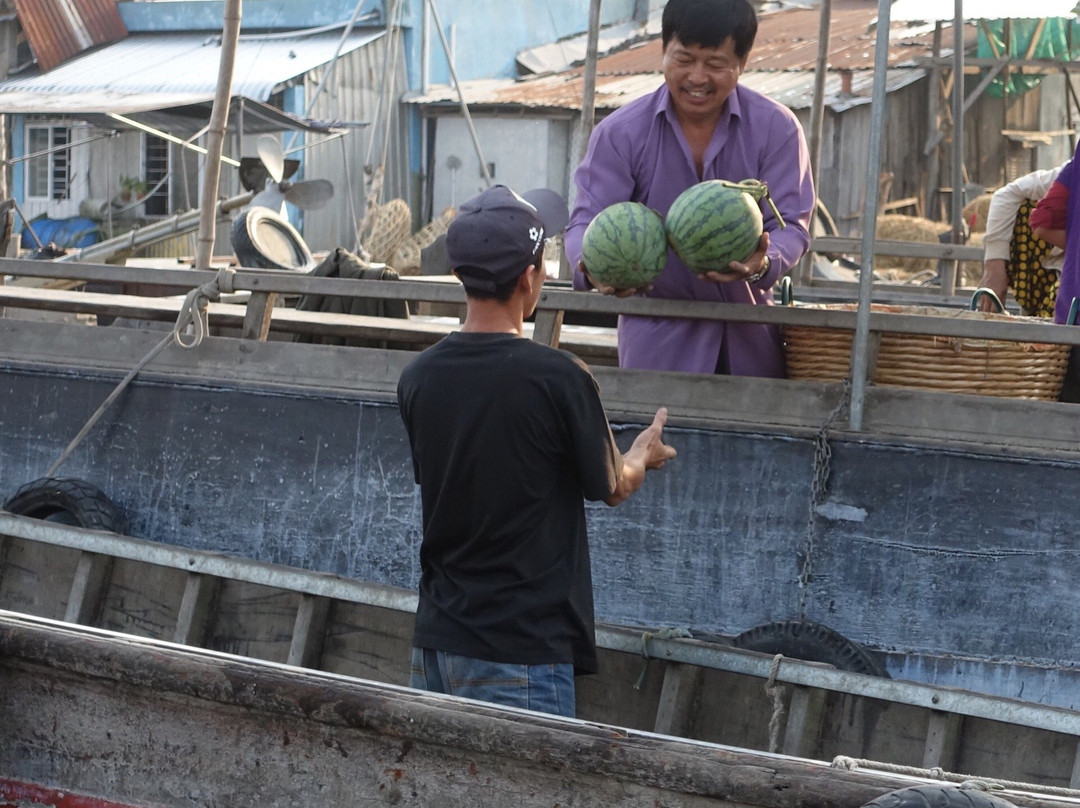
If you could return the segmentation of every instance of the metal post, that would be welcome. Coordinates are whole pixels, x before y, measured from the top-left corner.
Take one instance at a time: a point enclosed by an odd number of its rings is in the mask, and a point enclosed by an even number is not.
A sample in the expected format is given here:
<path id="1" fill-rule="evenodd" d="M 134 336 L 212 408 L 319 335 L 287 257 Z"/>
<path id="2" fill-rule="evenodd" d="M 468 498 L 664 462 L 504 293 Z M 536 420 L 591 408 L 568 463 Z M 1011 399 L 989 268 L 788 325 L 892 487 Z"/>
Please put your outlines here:
<path id="1" fill-rule="evenodd" d="M 453 51 L 448 42 L 439 13 L 434 0 L 427 0 L 427 4 L 430 10 L 447 59 L 449 71 L 458 94 L 461 110 L 474 145 L 480 164 L 481 172 L 488 186 L 492 184 L 492 178 L 474 127 L 469 108 L 465 101 L 454 63 Z"/>
<path id="2" fill-rule="evenodd" d="M 819 193 L 820 183 L 821 142 L 823 136 L 824 102 L 828 65 L 831 23 L 831 0 L 821 0 L 819 22 L 818 49 L 815 67 L 814 96 L 811 109 L 809 147 L 813 182 L 815 193 Z M 800 263 L 799 277 L 805 283 L 810 283 L 812 279 L 812 253 L 807 253 Z"/>
<path id="3" fill-rule="evenodd" d="M 888 54 L 891 4 L 889 0 L 880 0 L 876 36 L 874 78 L 872 101 L 871 128 L 867 169 L 858 306 L 853 344 L 850 414 L 850 430 L 859 432 L 862 428 L 868 365 L 869 323 L 873 274 L 874 245 L 878 210 L 878 174 L 880 170 L 886 99 Z"/>

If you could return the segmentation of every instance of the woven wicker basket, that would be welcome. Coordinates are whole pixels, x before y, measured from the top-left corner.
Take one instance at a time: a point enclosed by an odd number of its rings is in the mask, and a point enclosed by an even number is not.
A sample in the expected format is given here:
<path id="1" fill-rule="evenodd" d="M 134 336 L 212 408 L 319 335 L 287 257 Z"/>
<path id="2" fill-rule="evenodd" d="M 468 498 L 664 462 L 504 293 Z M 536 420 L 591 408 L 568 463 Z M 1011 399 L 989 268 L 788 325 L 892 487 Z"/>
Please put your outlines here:
<path id="1" fill-rule="evenodd" d="M 456 209 L 452 206 L 444 209 L 441 214 L 408 238 L 400 242 L 390 262 L 391 266 L 401 275 L 421 275 L 421 261 L 422 249 L 430 245 L 441 235 L 447 232 L 450 223 L 456 214 Z"/>
<path id="2" fill-rule="evenodd" d="M 399 244 L 409 236 L 411 225 L 411 211 L 404 199 L 396 198 L 374 208 L 371 214 L 368 229 L 361 233 L 361 242 L 369 254 L 371 262 L 388 263 L 394 254 Z"/>
<path id="3" fill-rule="evenodd" d="M 873 379 L 875 385 L 906 387 L 933 391 L 1046 400 L 1058 400 L 1071 348 L 1061 345 L 893 333 L 882 333 Z M 845 379 L 849 373 L 851 349 L 854 332 L 846 329 L 788 326 L 784 328 L 788 378 L 835 382 Z M 1007 315 L 932 307 L 893 306 L 874 304 L 871 311 L 951 317 L 1013 321 L 1018 319 Z M 812 308 L 854 311 L 855 304 L 824 304 Z"/>

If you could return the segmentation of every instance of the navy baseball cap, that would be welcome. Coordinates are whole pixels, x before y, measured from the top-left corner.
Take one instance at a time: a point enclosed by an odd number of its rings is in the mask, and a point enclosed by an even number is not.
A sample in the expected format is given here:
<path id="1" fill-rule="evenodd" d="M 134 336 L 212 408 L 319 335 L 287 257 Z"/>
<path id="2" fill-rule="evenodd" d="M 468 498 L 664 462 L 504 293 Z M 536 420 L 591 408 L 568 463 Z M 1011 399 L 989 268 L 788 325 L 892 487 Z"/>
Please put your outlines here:
<path id="1" fill-rule="evenodd" d="M 538 189 L 519 195 L 506 186 L 494 185 L 462 204 L 447 230 L 445 243 L 449 269 L 457 273 L 466 287 L 493 292 L 497 287 L 518 277 L 539 253 L 545 240 L 556 235 L 564 229 L 569 219 L 567 205 L 560 195 L 548 189 Z"/>

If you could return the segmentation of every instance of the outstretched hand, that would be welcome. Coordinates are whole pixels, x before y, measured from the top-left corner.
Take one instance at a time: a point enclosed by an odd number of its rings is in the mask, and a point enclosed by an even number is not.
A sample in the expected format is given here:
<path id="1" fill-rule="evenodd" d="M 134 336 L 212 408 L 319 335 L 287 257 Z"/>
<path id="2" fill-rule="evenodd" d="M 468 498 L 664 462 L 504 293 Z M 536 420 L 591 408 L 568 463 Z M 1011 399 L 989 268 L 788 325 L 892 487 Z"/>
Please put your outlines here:
<path id="1" fill-rule="evenodd" d="M 651 424 L 636 437 L 627 455 L 639 451 L 643 456 L 645 469 L 652 470 L 663 468 L 666 461 L 674 458 L 677 454 L 676 450 L 672 447 L 663 443 L 663 432 L 668 416 L 668 411 L 666 407 L 661 407 L 657 411 Z"/>
<path id="2" fill-rule="evenodd" d="M 623 456 L 623 468 L 614 492 L 604 501 L 613 507 L 629 498 L 644 482 L 646 470 L 662 469 L 666 462 L 676 456 L 676 450 L 663 442 L 663 432 L 668 416 L 667 407 L 661 407 L 657 411 L 651 424 L 636 437 L 630 448 Z"/>

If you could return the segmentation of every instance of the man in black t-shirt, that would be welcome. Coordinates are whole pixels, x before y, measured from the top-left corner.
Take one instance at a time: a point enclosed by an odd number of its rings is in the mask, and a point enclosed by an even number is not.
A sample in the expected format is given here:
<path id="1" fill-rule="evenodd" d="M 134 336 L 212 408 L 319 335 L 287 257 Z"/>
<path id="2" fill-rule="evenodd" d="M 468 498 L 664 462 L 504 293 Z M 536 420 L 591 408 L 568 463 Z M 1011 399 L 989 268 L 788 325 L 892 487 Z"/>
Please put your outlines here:
<path id="1" fill-rule="evenodd" d="M 520 195 L 496 185 L 463 204 L 447 232 L 446 247 L 451 267 L 466 288 L 467 316 L 461 330 L 421 353 L 403 372 L 398 387 L 398 403 L 408 433 L 423 506 L 420 595 L 413 641 L 412 687 L 571 716 L 575 714 L 573 675 L 596 671 L 592 589 L 584 504 L 585 498 L 618 505 L 640 487 L 647 469 L 661 468 L 676 452 L 661 440 L 667 412 L 663 407 L 624 455 L 617 450 L 595 382 L 587 367 L 573 355 L 523 338 L 523 321 L 534 311 L 545 276 L 542 246 L 568 221 L 565 203 L 549 190 Z"/>

